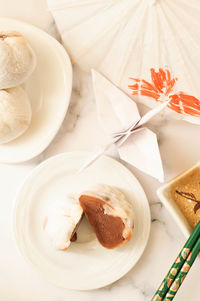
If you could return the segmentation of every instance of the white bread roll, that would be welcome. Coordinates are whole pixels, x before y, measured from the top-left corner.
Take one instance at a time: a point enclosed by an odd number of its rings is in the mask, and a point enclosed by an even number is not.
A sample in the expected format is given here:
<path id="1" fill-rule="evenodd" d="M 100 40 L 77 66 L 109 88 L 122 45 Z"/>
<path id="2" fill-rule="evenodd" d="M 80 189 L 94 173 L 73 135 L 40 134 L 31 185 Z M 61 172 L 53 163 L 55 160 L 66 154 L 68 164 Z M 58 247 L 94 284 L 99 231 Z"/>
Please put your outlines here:
<path id="1" fill-rule="evenodd" d="M 32 113 L 31 107 L 28 96 L 24 90 L 20 87 L 17 87 L 4 90 L 0 90 L 0 144 L 6 143 L 16 138 L 24 133 L 30 125 Z"/>
<path id="2" fill-rule="evenodd" d="M 0 89 L 5 89 L 17 86 L 21 84 L 30 76 L 34 69 L 36 65 L 36 57 L 32 49 L 25 39 L 20 33 L 14 32 L 0 32 Z"/>

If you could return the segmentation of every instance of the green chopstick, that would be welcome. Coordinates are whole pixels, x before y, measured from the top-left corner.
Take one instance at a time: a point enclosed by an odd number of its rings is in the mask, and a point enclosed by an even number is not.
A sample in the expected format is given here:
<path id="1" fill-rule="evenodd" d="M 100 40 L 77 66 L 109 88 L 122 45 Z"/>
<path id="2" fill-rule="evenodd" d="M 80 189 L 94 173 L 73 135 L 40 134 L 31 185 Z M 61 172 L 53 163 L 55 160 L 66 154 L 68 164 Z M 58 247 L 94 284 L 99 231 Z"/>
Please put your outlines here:
<path id="1" fill-rule="evenodd" d="M 184 264 L 178 274 L 171 286 L 166 295 L 163 301 L 169 301 L 173 300 L 173 299 L 184 280 L 190 269 L 192 265 L 200 251 L 200 236 L 192 250 L 189 254 Z"/>
<path id="2" fill-rule="evenodd" d="M 187 258 L 193 247 L 195 247 L 194 248 L 193 252 L 197 252 L 197 254 L 194 258 L 194 256 L 196 253 L 191 257 L 195 259 L 198 254 L 198 240 L 200 236 L 200 221 L 199 221 L 195 228 L 176 259 L 171 267 L 169 271 L 164 279 L 153 297 L 151 301 L 163 301 L 168 299 L 164 299 L 170 288 L 174 282 L 174 280 L 181 270 L 186 261 Z M 167 300 L 171 300 L 173 299 L 169 299 Z"/>

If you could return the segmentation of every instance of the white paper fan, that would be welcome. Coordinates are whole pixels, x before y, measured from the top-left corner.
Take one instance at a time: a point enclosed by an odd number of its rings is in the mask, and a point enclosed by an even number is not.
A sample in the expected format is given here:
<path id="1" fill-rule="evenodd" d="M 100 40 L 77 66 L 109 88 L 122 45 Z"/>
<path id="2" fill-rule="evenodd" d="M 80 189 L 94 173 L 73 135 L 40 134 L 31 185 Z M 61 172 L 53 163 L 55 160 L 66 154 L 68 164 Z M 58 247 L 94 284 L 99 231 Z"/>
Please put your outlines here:
<path id="1" fill-rule="evenodd" d="M 173 76 L 178 78 L 172 92 L 179 94 L 176 104 L 180 108 L 182 114 L 175 113 L 175 116 L 200 124 L 200 118 L 189 116 L 188 110 L 182 110 L 182 102 L 184 105 L 185 100 L 181 98 L 180 91 L 184 91 L 184 94 L 193 95 L 197 105 L 195 109 L 198 117 L 200 113 L 200 92 L 199 76 L 200 72 L 200 0 L 151 0 L 47 0 L 50 8 L 55 18 L 59 30 L 61 34 L 63 43 L 67 50 L 71 54 L 72 60 L 86 70 L 93 68 L 99 71 L 130 95 L 131 91 L 127 86 L 133 84 L 129 77 L 140 78 L 152 83 L 150 71 L 151 67 L 157 69 L 167 66 Z M 150 106 L 155 105 L 155 100 L 140 95 L 136 95 L 139 100 Z M 188 107 L 193 107 L 193 98 L 186 102 Z"/>

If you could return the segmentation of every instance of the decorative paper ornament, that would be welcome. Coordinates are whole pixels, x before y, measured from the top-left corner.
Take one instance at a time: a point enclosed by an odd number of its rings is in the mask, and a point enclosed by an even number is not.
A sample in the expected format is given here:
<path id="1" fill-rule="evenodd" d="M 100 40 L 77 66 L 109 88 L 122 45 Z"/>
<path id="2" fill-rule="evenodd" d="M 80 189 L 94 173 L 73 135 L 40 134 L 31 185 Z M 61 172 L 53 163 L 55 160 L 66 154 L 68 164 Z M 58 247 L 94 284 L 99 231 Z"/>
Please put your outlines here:
<path id="1" fill-rule="evenodd" d="M 195 117 L 200 118 L 200 100 L 191 95 L 189 95 L 182 91 L 177 92 L 174 88 L 176 83 L 176 81 L 179 79 L 171 77 L 170 71 L 166 68 L 164 71 L 161 67 L 157 73 L 152 67 L 151 72 L 151 76 L 152 82 L 150 83 L 144 80 L 136 78 L 131 78 L 135 84 L 128 86 L 132 91 L 132 95 L 137 95 L 146 96 L 156 100 L 157 102 L 161 102 L 168 100 L 170 100 L 168 104 L 168 108 L 179 114 L 182 114 L 188 116 L 187 118 L 191 118 L 191 119 Z M 198 123 L 198 118 L 197 121 Z"/>
<path id="2" fill-rule="evenodd" d="M 110 142 L 99 148 L 99 150 L 87 160 L 81 168 L 80 171 L 87 167 L 91 164 L 98 158 L 113 144 L 117 147 L 120 158 L 146 173 L 156 178 L 162 182 L 164 179 L 163 169 L 158 146 L 156 134 L 147 128 L 143 127 L 148 121 L 165 108 L 168 103 L 168 101 L 151 110 L 142 117 L 141 118 L 136 104 L 124 93 L 103 76 L 94 70 L 92 70 L 93 83 L 96 103 L 98 120 L 105 132 L 110 138 Z"/>
<path id="3" fill-rule="evenodd" d="M 130 77 L 141 79 L 151 82 L 151 75 L 150 71 L 153 67 L 156 71 L 168 65 L 172 78 L 177 78 L 174 88 L 174 93 L 184 91 L 185 94 L 193 96 L 196 100 L 200 99 L 200 86 L 199 82 L 200 66 L 200 28 L 199 24 L 200 6 L 200 0 L 87 0 L 48 0 L 49 7 L 53 14 L 62 38 L 62 42 L 71 56 L 73 61 L 86 70 L 94 68 L 102 73 L 114 83 L 126 92 L 130 94 L 128 86 L 132 84 Z M 169 112 L 173 113 L 173 116 L 195 123 L 200 123 L 200 118 L 193 116 L 188 112 L 182 111 L 177 113 L 170 109 Z M 155 100 L 151 98 L 137 95 L 136 99 L 151 107 L 156 105 Z"/>

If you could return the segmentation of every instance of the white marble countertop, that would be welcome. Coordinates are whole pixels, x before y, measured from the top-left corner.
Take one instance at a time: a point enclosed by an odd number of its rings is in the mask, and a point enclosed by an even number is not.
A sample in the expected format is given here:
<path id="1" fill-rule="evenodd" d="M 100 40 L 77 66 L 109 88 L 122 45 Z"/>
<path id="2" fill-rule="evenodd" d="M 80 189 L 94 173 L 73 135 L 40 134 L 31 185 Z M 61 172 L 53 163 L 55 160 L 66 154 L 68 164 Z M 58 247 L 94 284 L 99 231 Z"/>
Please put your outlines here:
<path id="1" fill-rule="evenodd" d="M 82 72 L 75 66 L 72 99 L 66 118 L 57 136 L 48 148 L 39 156 L 30 162 L 19 165 L 0 165 L 0 181 L 1 185 L 0 200 L 0 237 L 1 241 L 0 272 L 0 301 L 62 301 L 66 300 L 85 301 L 101 300 L 108 301 L 116 300 L 121 301 L 149 301 L 154 293 L 178 252 L 184 243 L 185 239 L 177 225 L 159 201 L 156 195 L 156 190 L 159 185 L 157 181 L 132 168 L 131 169 L 142 184 L 150 202 L 152 221 L 150 237 L 147 247 L 142 257 L 135 267 L 124 277 L 112 285 L 99 290 L 89 292 L 69 291 L 55 287 L 39 277 L 37 273 L 29 267 L 17 251 L 12 232 L 12 210 L 14 197 L 19 186 L 30 171 L 39 163 L 46 158 L 64 151 L 85 150 L 94 150 L 96 139 L 96 134 L 99 130 L 96 125 L 95 116 L 95 110 L 89 75 Z M 180 172 L 199 160 L 200 146 L 198 140 L 200 127 L 180 121 L 163 120 L 156 124 L 150 124 L 151 128 L 158 134 L 161 153 L 164 165 L 166 180 L 170 179 Z M 53 20 L 46 6 L 45 0 L 0 0 L 0 17 L 11 17 L 31 23 L 58 37 Z M 200 273 L 198 259 L 192 268 L 183 285 L 176 297 L 176 301 L 200 301 L 198 284 Z M 94 141 L 93 145 L 88 141 Z"/>

